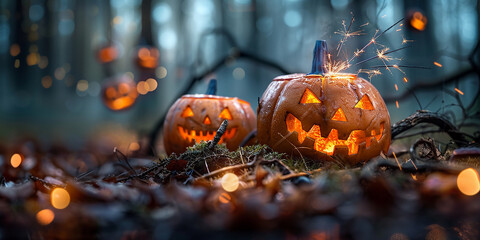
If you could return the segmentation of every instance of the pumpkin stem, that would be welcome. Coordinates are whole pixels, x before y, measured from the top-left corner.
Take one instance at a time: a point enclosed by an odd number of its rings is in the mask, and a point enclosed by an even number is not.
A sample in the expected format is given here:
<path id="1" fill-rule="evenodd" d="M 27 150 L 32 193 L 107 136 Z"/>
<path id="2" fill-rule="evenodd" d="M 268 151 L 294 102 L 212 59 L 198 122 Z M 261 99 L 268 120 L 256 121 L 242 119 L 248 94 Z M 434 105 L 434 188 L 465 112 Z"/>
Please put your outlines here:
<path id="1" fill-rule="evenodd" d="M 217 80 L 215 79 L 211 79 L 209 82 L 209 83 L 206 93 L 208 95 L 216 95 L 217 89 Z"/>
<path id="2" fill-rule="evenodd" d="M 328 55 L 327 44 L 325 40 L 317 40 L 316 43 L 313 54 L 312 69 L 309 75 L 315 74 L 316 75 L 321 75 L 326 73 L 327 71 L 327 57 Z"/>

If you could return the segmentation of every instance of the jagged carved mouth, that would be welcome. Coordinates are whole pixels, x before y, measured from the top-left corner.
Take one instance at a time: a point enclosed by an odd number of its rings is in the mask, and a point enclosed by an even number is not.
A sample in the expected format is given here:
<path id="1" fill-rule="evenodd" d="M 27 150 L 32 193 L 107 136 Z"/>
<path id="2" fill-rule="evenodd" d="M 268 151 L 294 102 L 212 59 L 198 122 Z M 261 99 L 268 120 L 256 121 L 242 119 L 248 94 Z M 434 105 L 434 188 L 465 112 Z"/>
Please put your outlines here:
<path id="1" fill-rule="evenodd" d="M 365 142 L 366 148 L 370 147 L 373 141 L 379 142 L 382 137 L 384 129 L 384 123 L 380 124 L 380 127 L 378 135 L 374 129 L 371 132 L 369 137 L 364 130 L 353 130 L 349 136 L 346 140 L 338 139 L 338 129 L 332 129 L 329 134 L 326 138 L 321 136 L 320 126 L 315 124 L 312 126 L 308 132 L 303 130 L 301 121 L 291 114 L 289 112 L 286 118 L 286 122 L 287 128 L 290 133 L 297 132 L 298 136 L 298 140 L 301 145 L 304 141 L 306 137 L 314 140 L 314 148 L 316 151 L 324 153 L 328 155 L 333 155 L 336 147 L 348 147 L 348 155 L 353 155 L 358 153 L 359 144 Z"/>
<path id="2" fill-rule="evenodd" d="M 193 130 L 189 130 L 181 126 L 178 126 L 178 131 L 181 137 L 185 140 L 189 142 L 193 140 L 198 143 L 202 141 L 208 141 L 213 140 L 214 136 L 216 135 L 216 131 L 209 131 Z M 231 127 L 233 128 L 228 128 L 224 134 L 219 142 L 220 143 L 227 141 L 231 139 L 235 136 L 237 129 L 236 127 Z"/>

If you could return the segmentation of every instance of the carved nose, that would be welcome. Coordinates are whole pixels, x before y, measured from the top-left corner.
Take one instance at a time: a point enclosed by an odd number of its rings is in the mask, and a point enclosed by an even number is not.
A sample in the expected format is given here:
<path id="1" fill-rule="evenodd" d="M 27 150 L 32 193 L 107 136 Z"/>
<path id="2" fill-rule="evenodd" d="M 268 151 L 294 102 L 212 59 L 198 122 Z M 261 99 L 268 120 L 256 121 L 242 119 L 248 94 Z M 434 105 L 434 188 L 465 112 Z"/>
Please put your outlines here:
<path id="1" fill-rule="evenodd" d="M 210 119 L 208 116 L 206 116 L 203 122 L 206 126 L 207 125 L 211 124 L 211 120 Z"/>

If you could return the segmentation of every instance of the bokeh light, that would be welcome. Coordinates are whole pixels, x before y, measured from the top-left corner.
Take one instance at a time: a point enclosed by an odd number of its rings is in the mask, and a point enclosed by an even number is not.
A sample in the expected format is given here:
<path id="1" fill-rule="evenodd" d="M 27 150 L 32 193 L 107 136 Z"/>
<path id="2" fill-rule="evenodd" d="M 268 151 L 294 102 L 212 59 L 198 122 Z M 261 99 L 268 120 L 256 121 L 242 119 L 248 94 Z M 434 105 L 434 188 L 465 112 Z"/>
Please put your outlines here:
<path id="1" fill-rule="evenodd" d="M 69 205 L 70 201 L 70 196 L 68 192 L 65 189 L 61 188 L 55 188 L 51 193 L 51 203 L 54 208 L 59 209 L 63 209 L 67 207 Z"/>
<path id="2" fill-rule="evenodd" d="M 52 210 L 48 209 L 43 209 L 36 214 L 36 218 L 39 224 L 43 225 L 47 225 L 51 223 L 54 220 L 55 216 L 54 212 Z"/>
<path id="3" fill-rule="evenodd" d="M 16 153 L 11 156 L 10 162 L 12 166 L 12 167 L 16 168 L 19 167 L 22 162 L 23 158 L 21 154 Z"/>
<path id="4" fill-rule="evenodd" d="M 457 185 L 459 190 L 464 194 L 470 196 L 472 196 L 476 194 L 480 191 L 480 185 L 479 176 L 478 172 L 474 169 L 473 168 L 469 168 L 464 170 L 458 175 L 457 180 Z"/>
<path id="5" fill-rule="evenodd" d="M 232 173 L 228 173 L 224 175 L 221 180 L 221 184 L 224 190 L 228 192 L 233 192 L 237 190 L 239 186 L 239 178 L 234 174 Z"/>

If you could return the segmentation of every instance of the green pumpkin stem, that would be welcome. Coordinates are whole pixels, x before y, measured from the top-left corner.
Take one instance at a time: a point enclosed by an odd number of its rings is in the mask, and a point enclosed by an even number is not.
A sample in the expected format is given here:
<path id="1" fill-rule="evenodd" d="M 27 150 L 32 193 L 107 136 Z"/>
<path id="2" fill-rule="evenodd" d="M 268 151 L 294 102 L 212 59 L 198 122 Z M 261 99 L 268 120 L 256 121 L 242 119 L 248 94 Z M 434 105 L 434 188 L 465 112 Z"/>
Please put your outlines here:
<path id="1" fill-rule="evenodd" d="M 322 75 L 326 73 L 327 73 L 327 68 L 328 58 L 327 60 L 328 55 L 327 44 L 325 40 L 317 40 L 316 43 L 313 54 L 312 69 L 309 75 Z"/>

